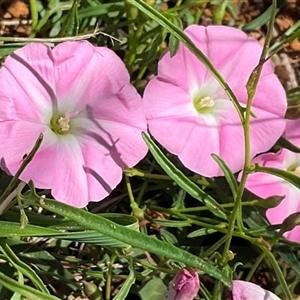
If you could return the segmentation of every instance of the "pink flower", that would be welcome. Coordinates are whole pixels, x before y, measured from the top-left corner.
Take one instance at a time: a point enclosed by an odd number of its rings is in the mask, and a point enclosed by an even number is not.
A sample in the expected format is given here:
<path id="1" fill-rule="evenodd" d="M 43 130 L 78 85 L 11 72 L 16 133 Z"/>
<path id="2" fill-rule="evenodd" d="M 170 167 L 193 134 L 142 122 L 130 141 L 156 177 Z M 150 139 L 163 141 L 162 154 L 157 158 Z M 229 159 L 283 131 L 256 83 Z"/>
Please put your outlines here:
<path id="1" fill-rule="evenodd" d="M 113 51 L 103 47 L 95 47 L 87 42 L 65 42 L 52 49 L 42 44 L 32 43 L 16 51 L 8 57 L 0 71 L 0 156 L 3 168 L 13 174 L 17 171 L 24 155 L 31 150 L 39 134 L 43 133 L 44 137 L 41 147 L 19 179 L 27 182 L 32 179 L 38 188 L 50 188 L 55 199 L 77 207 L 83 207 L 90 201 L 99 201 L 109 194 L 122 179 L 122 169 L 133 166 L 145 156 L 147 148 L 141 137 L 141 132 L 146 130 L 146 121 L 144 116 L 141 98 L 129 81 L 129 75 L 124 64 Z"/>
<path id="2" fill-rule="evenodd" d="M 231 101 L 208 70 L 204 66 L 182 43 L 175 57 L 170 57 L 170 52 L 166 52 L 159 61 L 158 70 L 158 75 L 151 80 L 145 89 L 144 98 L 146 113 L 150 132 L 158 142 L 162 144 L 167 150 L 178 156 L 184 165 L 193 171 L 209 177 L 222 175 L 221 170 L 211 156 L 212 153 L 219 155 L 228 165 L 234 173 L 242 169 L 244 158 L 244 135 L 241 122 Z M 204 53 L 223 76 L 234 92 L 241 105 L 245 107 L 247 99 L 246 84 L 253 69 L 258 63 L 262 48 L 256 40 L 249 38 L 241 31 L 233 28 L 222 26 L 205 26 L 191 25 L 184 31 L 200 50 Z M 258 153 L 266 151 L 273 145 L 283 132 L 285 127 L 284 115 L 287 107 L 285 92 L 274 72 L 272 63 L 268 61 L 264 66 L 254 99 L 252 110 L 256 117 L 251 119 L 251 156 L 254 157 Z"/>
<path id="3" fill-rule="evenodd" d="M 170 283 L 168 289 L 166 293 L 163 297 L 162 300 L 193 300 L 196 296 L 200 287 L 199 278 L 198 274 L 195 270 L 189 271 L 185 269 L 180 269 L 174 278 Z"/>
<path id="4" fill-rule="evenodd" d="M 265 198 L 276 195 L 285 197 L 278 206 L 268 209 L 266 213 L 267 218 L 271 224 L 281 224 L 284 220 L 287 217 L 291 214 L 300 211 L 300 190 L 290 183 L 276 176 L 269 174 L 258 172 L 249 174 L 246 184 L 246 188 L 253 193 L 261 198 Z M 300 154 L 297 154 L 285 149 L 283 149 L 277 153 L 269 153 L 263 154 L 253 159 L 252 163 L 257 163 L 262 166 L 270 167 L 284 170 L 292 172 L 300 177 Z M 300 225 L 292 230 L 285 233 L 284 236 L 291 241 L 300 242 Z"/>
<path id="5" fill-rule="evenodd" d="M 277 296 L 269 291 L 265 290 L 259 286 L 250 282 L 243 281 L 239 280 L 233 280 L 232 290 L 229 294 L 227 298 L 227 300 L 282 300 Z"/>
<path id="6" fill-rule="evenodd" d="M 289 119 L 286 121 L 285 138 L 287 139 L 293 144 L 298 147 L 300 147 L 300 130 L 299 132 L 300 124 L 300 118 L 298 119 L 292 119 L 294 120 Z"/>

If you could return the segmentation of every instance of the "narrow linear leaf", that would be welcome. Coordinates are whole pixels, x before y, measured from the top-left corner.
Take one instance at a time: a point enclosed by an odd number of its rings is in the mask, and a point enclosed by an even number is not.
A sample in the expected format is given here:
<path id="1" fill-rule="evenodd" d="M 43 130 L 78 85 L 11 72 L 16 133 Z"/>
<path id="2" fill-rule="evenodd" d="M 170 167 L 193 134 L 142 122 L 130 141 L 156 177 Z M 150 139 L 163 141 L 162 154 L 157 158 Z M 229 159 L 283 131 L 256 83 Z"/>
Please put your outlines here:
<path id="1" fill-rule="evenodd" d="M 27 203 L 33 205 L 38 205 L 47 210 L 75 221 L 89 229 L 95 230 L 102 234 L 109 236 L 132 246 L 158 255 L 184 264 L 198 269 L 213 277 L 222 281 L 225 285 L 230 286 L 230 281 L 224 274 L 213 265 L 190 253 L 165 242 L 154 239 L 146 235 L 120 225 L 106 219 L 98 215 L 93 214 L 84 210 L 69 206 L 58 201 L 41 198 L 32 191 L 32 194 L 22 198 Z M 30 186 L 34 186 L 31 182 Z"/>
<path id="2" fill-rule="evenodd" d="M 62 27 L 60 31 L 58 36 L 63 37 L 71 36 L 75 36 L 78 34 L 79 26 L 78 7 L 78 0 L 74 0 L 73 3 L 73 4 L 66 17 L 66 20 L 63 22 Z"/>
<path id="3" fill-rule="evenodd" d="M 183 189 L 193 197 L 201 202 L 208 207 L 209 210 L 215 215 L 223 219 L 227 219 L 225 211 L 211 196 L 207 194 L 202 190 L 196 184 L 191 181 L 178 169 L 172 164 L 162 152 L 159 148 L 147 134 L 143 133 L 143 137 L 150 151 L 154 157 L 157 162 L 170 177 Z"/>
<path id="4" fill-rule="evenodd" d="M 244 25 L 242 29 L 245 30 L 252 30 L 256 28 L 260 27 L 266 24 L 269 20 L 271 15 L 272 5 L 267 9 L 267 10 L 258 17 L 245 25 Z M 283 6 L 285 1 L 283 0 L 278 0 L 277 2 L 277 6 L 276 13 L 278 13 Z"/>
<path id="5" fill-rule="evenodd" d="M 146 14 L 151 18 L 157 22 L 166 29 L 188 48 L 205 66 L 212 74 L 226 93 L 238 112 L 241 120 L 243 120 L 243 114 L 245 110 L 240 104 L 237 99 L 235 95 L 229 86 L 221 75 L 215 68 L 208 58 L 204 55 L 202 51 L 197 48 L 189 37 L 184 34 L 180 28 L 178 28 L 163 15 L 150 6 L 142 0 L 126 0 L 130 3 L 136 6 L 140 10 Z"/>
<path id="6" fill-rule="evenodd" d="M 16 255 L 10 248 L 8 244 L 6 243 L 6 239 L 0 239 L 0 247 L 1 251 L 6 257 L 13 266 L 20 272 L 29 278 L 32 282 L 38 289 L 45 294 L 49 294 L 49 292 L 43 282 L 33 269 L 32 269 L 26 264 L 19 259 Z"/>
<path id="7" fill-rule="evenodd" d="M 172 57 L 177 53 L 179 46 L 179 40 L 172 34 L 170 35 L 169 46 L 171 57 Z M 182 30 L 183 27 L 181 19 L 179 17 L 175 16 L 173 19 L 173 23 L 174 25 Z"/>
<path id="8" fill-rule="evenodd" d="M 135 280 L 135 274 L 133 260 L 131 259 L 129 267 L 129 270 L 130 272 L 127 278 L 124 283 L 123 283 L 121 288 L 117 295 L 112 299 L 114 300 L 121 300 L 126 299 L 126 298 L 129 293 L 131 286 L 134 284 Z"/>
<path id="9" fill-rule="evenodd" d="M 23 275 L 19 270 L 18 273 L 18 280 L 19 284 L 24 285 L 24 279 Z M 15 292 L 10 300 L 20 300 L 22 296 L 22 295 L 16 292 Z"/>
<path id="10" fill-rule="evenodd" d="M 4 286 L 8 289 L 16 293 L 18 293 L 25 297 L 26 297 L 31 300 L 60 300 L 60 299 L 56 297 L 39 291 L 31 287 L 24 285 L 22 285 L 16 281 L 7 276 L 0 272 L 0 285 Z"/>
<path id="11" fill-rule="evenodd" d="M 235 199 L 237 193 L 238 187 L 238 185 L 235 177 L 229 168 L 224 161 L 220 157 L 215 154 L 212 154 L 212 158 L 216 161 L 223 172 L 226 179 L 228 183 L 232 193 Z"/>
<path id="12" fill-rule="evenodd" d="M 287 181 L 295 186 L 299 189 L 300 189 L 300 178 L 296 175 L 291 172 L 285 171 L 280 169 L 265 167 L 260 166 L 257 164 L 255 164 L 253 168 L 254 171 L 259 172 L 267 173 L 281 178 Z"/>
<path id="13" fill-rule="evenodd" d="M 296 256 L 294 252 L 288 247 L 284 245 L 279 245 L 281 246 L 276 246 L 276 249 L 283 260 L 295 271 L 299 278 L 300 278 L 300 264 L 299 260 Z"/>

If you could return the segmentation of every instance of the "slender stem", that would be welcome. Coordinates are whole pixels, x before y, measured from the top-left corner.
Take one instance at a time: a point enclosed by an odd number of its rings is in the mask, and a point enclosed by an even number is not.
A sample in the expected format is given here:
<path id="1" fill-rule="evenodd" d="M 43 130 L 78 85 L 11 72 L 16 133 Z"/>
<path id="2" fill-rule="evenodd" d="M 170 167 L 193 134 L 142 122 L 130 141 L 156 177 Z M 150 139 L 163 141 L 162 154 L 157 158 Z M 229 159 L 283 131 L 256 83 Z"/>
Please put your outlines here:
<path id="1" fill-rule="evenodd" d="M 42 142 L 43 138 L 43 134 L 40 134 L 33 148 L 30 152 L 24 159 L 16 173 L 12 179 L 3 193 L 0 198 L 0 204 L 3 203 L 4 199 L 8 196 L 15 187 L 19 179 L 19 177 L 22 173 L 26 167 L 30 162 L 31 161 L 38 150 Z"/>
<path id="2" fill-rule="evenodd" d="M 106 283 L 105 296 L 105 300 L 110 300 L 111 298 L 111 287 L 112 279 L 113 265 L 115 261 L 118 256 L 116 253 L 112 253 L 109 264 L 108 270 L 106 278 Z"/>
<path id="3" fill-rule="evenodd" d="M 11 201 L 17 196 L 17 194 L 21 192 L 22 190 L 26 185 L 26 183 L 24 182 L 20 182 L 18 186 L 8 195 L 0 205 L 0 215 L 2 215 L 14 202 Z"/>
<path id="4" fill-rule="evenodd" d="M 247 281 L 251 281 L 250 280 L 259 266 L 261 262 L 262 262 L 265 257 L 266 256 L 264 252 L 262 252 L 259 257 L 258 257 L 253 265 L 250 270 L 245 280 Z"/>
<path id="5" fill-rule="evenodd" d="M 21 42 L 28 43 L 32 42 L 49 43 L 58 43 L 68 41 L 72 41 L 83 40 L 91 38 L 96 36 L 100 34 L 110 38 L 113 40 L 120 42 L 118 39 L 110 35 L 103 32 L 100 32 L 97 28 L 96 30 L 90 33 L 82 34 L 75 36 L 68 37 L 52 38 L 34 38 L 14 37 L 0 37 L 0 41 L 9 42 Z"/>
<path id="6" fill-rule="evenodd" d="M 32 37 L 35 36 L 35 30 L 37 26 L 38 22 L 38 17 L 37 4 L 36 6 L 37 2 L 36 0 L 29 0 L 30 8 L 31 17 L 32 21 L 32 27 L 33 33 L 31 35 Z"/>
<path id="7" fill-rule="evenodd" d="M 259 62 L 259 63 L 255 68 L 249 78 L 247 85 L 248 98 L 243 123 L 244 134 L 245 152 L 244 169 L 243 167 L 242 175 L 235 200 L 235 204 L 233 208 L 232 213 L 230 217 L 228 231 L 226 235 L 227 238 L 224 246 L 223 253 L 223 264 L 227 263 L 226 262 L 227 256 L 228 251 L 229 251 L 236 221 L 240 232 L 244 232 L 244 228 L 242 220 L 242 207 L 241 203 L 248 175 L 247 171 L 250 165 L 251 161 L 250 121 L 251 115 L 251 106 L 262 70 L 263 64 L 267 55 L 272 35 L 272 30 L 274 26 L 276 12 L 277 2 L 276 0 L 273 0 L 272 10 L 267 34 L 266 39 Z M 221 282 L 217 281 L 214 288 L 213 295 L 214 300 L 218 299 L 222 293 Z"/>

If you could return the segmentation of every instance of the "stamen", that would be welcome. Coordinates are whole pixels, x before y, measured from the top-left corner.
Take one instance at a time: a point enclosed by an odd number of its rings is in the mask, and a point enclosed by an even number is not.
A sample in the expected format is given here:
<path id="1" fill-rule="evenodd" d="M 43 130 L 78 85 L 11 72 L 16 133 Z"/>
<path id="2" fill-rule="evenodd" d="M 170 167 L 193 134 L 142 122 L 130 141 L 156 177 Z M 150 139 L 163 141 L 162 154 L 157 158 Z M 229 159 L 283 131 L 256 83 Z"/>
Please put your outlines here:
<path id="1" fill-rule="evenodd" d="M 213 107 L 215 103 L 213 99 L 211 97 L 207 96 L 205 97 L 201 99 L 200 98 L 199 105 L 204 108 L 205 107 Z"/>
<path id="2" fill-rule="evenodd" d="M 61 131 L 65 132 L 68 131 L 69 131 L 70 127 L 69 121 L 70 123 L 70 118 L 68 117 L 60 117 L 57 122 L 58 122 L 58 124 L 60 127 Z"/>

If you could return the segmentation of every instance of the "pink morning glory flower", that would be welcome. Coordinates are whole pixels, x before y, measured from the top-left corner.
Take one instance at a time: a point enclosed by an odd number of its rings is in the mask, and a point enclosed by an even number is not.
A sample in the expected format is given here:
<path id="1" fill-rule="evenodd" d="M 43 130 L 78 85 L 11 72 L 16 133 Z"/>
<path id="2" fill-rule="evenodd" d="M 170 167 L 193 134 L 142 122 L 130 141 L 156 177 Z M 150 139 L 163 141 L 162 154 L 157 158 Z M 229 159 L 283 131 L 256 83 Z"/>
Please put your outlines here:
<path id="1" fill-rule="evenodd" d="M 195 270 L 189 271 L 185 269 L 180 269 L 174 278 L 170 283 L 167 290 L 166 294 L 163 296 L 162 300 L 193 300 L 196 296 L 200 288 L 199 277 L 198 273 Z"/>
<path id="2" fill-rule="evenodd" d="M 11 174 L 15 174 L 21 163 L 23 156 L 31 150 L 40 133 L 44 136 L 41 147 L 20 177 L 25 183 L 32 179 L 37 187 L 51 189 L 55 199 L 77 207 L 85 207 L 89 201 L 99 201 L 109 194 L 121 180 L 123 168 L 130 167 L 139 162 L 146 154 L 147 148 L 141 137 L 141 132 L 146 130 L 146 122 L 141 99 L 134 87 L 130 84 L 128 71 L 119 57 L 112 51 L 104 47 L 94 47 L 89 42 L 65 42 L 52 49 L 48 46 L 37 43 L 30 44 L 16 51 L 9 56 L 0 70 L 0 151 L 1 167 Z"/>
<path id="3" fill-rule="evenodd" d="M 300 190 L 296 187 L 283 179 L 273 175 L 259 172 L 248 174 L 248 178 L 245 186 L 250 191 L 261 198 L 265 198 L 276 195 L 285 197 L 277 207 L 267 209 L 266 216 L 271 224 L 281 224 L 291 213 L 300 212 Z M 283 149 L 276 153 L 266 153 L 256 157 L 251 163 L 257 163 L 262 166 L 271 167 L 291 172 L 300 177 L 300 154 L 294 153 L 286 149 Z M 289 241 L 300 242 L 300 225 L 289 231 L 287 231 L 284 235 Z"/>
<path id="4" fill-rule="evenodd" d="M 211 156 L 213 153 L 219 155 L 227 164 L 233 172 L 241 171 L 244 160 L 244 135 L 240 119 L 232 103 L 224 91 L 211 74 L 204 66 L 185 46 L 181 44 L 175 56 L 171 57 L 169 51 L 165 52 L 159 61 L 158 70 L 158 75 L 151 79 L 145 90 L 143 98 L 150 132 L 159 143 L 172 153 L 178 156 L 184 165 L 191 170 L 202 175 L 210 177 L 223 175 L 221 170 Z M 222 75 L 233 91 L 241 105 L 245 108 L 247 99 L 246 84 L 252 71 L 258 63 L 263 47 L 255 40 L 246 36 L 242 31 L 227 26 L 205 26 L 191 25 L 184 31 L 195 44 L 209 59 Z M 252 111 L 257 118 L 251 117 L 251 157 L 268 150 L 283 133 L 285 126 L 284 116 L 287 106 L 285 92 L 274 72 L 273 64 L 269 60 L 264 66 L 253 102 Z"/>
<path id="5" fill-rule="evenodd" d="M 285 138 L 293 144 L 298 147 L 300 147 L 300 134 L 299 130 L 300 126 L 300 119 L 288 119 L 286 125 L 285 134 Z"/>
<path id="6" fill-rule="evenodd" d="M 232 291 L 228 292 L 227 300 L 281 300 L 280 298 L 271 292 L 262 288 L 259 286 L 253 283 L 240 280 L 233 280 L 232 287 Z"/>

